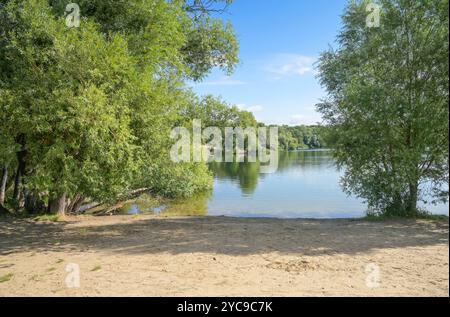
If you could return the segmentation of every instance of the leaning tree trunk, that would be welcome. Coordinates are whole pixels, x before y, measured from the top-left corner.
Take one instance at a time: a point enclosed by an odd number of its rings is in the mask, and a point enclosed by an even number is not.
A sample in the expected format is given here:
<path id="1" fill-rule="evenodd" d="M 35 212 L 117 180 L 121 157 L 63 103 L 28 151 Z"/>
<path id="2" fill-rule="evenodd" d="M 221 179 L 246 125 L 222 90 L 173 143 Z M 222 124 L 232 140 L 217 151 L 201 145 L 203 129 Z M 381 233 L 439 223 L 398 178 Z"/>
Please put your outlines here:
<path id="1" fill-rule="evenodd" d="M 66 209 L 66 213 L 71 214 L 77 214 L 80 208 L 85 200 L 85 197 L 80 194 L 76 194 L 72 201 L 71 200 Z"/>
<path id="2" fill-rule="evenodd" d="M 64 216 L 66 212 L 67 206 L 66 194 L 64 194 L 60 196 L 53 199 L 49 202 L 49 212 L 52 214 L 56 214 Z"/>
<path id="3" fill-rule="evenodd" d="M 5 166 L 2 170 L 2 177 L 0 183 L 0 205 L 3 205 L 5 201 L 6 190 L 8 177 L 8 168 L 6 167 Z"/>

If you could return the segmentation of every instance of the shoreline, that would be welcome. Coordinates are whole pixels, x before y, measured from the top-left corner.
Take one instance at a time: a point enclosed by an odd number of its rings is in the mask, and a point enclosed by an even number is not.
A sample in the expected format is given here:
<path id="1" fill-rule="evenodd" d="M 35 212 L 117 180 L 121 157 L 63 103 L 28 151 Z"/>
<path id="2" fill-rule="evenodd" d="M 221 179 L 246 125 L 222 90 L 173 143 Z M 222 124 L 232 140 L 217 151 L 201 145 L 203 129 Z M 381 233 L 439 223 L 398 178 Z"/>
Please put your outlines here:
<path id="1" fill-rule="evenodd" d="M 58 222 L 38 222 L 28 219 L 0 218 L 0 296 L 392 296 L 448 296 L 449 286 L 449 220 L 398 220 L 370 221 L 359 219 L 292 219 L 219 217 L 215 216 L 185 217 L 143 216 L 70 216 Z M 81 276 L 79 288 L 69 288 L 65 285 L 67 264 L 79 264 Z M 371 275 L 366 270 L 374 265 L 378 267 L 381 275 L 378 287 L 367 287 L 367 280 Z M 1 282 L 5 275 L 9 280 Z"/>
<path id="2" fill-rule="evenodd" d="M 43 222 L 59 222 L 74 221 L 74 222 L 88 219 L 117 217 L 118 218 L 132 219 L 134 220 L 146 218 L 151 219 L 207 219 L 224 219 L 247 220 L 300 221 L 327 221 L 331 222 L 346 221 L 350 222 L 354 221 L 369 222 L 409 221 L 445 221 L 450 222 L 450 216 L 443 214 L 426 214 L 415 217 L 406 218 L 398 216 L 373 216 L 367 215 L 362 217 L 324 218 L 288 218 L 264 216 L 241 216 L 219 215 L 188 215 L 166 214 L 162 213 L 158 214 L 145 213 L 128 214 L 116 213 L 118 214 L 93 214 L 89 213 L 85 214 L 60 216 L 56 214 L 26 215 L 28 214 L 0 214 L 0 225 L 2 221 L 13 220 L 18 220 L 31 221 L 36 223 Z"/>

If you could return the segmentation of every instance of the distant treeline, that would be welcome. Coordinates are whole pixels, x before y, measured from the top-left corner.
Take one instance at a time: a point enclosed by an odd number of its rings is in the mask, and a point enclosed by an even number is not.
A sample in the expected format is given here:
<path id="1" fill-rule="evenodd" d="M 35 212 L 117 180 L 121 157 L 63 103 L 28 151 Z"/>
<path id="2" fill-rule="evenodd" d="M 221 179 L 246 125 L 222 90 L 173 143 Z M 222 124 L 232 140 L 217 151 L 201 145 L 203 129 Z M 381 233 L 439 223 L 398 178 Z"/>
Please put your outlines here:
<path id="1" fill-rule="evenodd" d="M 227 103 L 220 98 L 209 95 L 199 98 L 192 94 L 190 102 L 187 107 L 183 110 L 182 118 L 188 119 L 188 122 L 180 122 L 180 124 L 190 127 L 192 119 L 200 119 L 204 127 L 218 127 L 222 129 L 226 127 L 238 127 L 245 128 L 263 126 L 267 126 L 263 123 L 258 123 L 253 114 L 253 113 L 239 109 L 238 107 Z M 285 151 L 290 151 L 306 149 L 315 149 L 326 148 L 330 142 L 326 142 L 325 138 L 326 127 L 318 125 L 308 126 L 304 125 L 298 126 L 291 126 L 283 125 L 279 127 L 279 149 Z"/>
<path id="2" fill-rule="evenodd" d="M 289 151 L 307 149 L 318 149 L 327 147 L 327 143 L 325 140 L 325 132 L 326 127 L 322 126 L 284 126 L 279 126 L 279 146 L 281 150 Z"/>

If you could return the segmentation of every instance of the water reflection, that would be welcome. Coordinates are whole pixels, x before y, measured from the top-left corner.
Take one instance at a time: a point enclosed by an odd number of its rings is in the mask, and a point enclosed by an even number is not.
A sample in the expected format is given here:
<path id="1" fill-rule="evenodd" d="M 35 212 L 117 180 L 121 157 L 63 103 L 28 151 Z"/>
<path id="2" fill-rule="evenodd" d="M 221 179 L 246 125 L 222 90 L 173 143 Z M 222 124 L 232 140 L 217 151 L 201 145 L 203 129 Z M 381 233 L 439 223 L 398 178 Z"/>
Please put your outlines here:
<path id="1" fill-rule="evenodd" d="M 211 191 L 194 197 L 190 199 L 171 200 L 155 197 L 145 193 L 136 199 L 126 203 L 119 209 L 118 214 L 130 215 L 147 214 L 174 216 L 206 216 L 208 213 L 208 202 L 211 197 Z"/>
<path id="2" fill-rule="evenodd" d="M 356 218 L 365 216 L 366 206 L 361 200 L 344 194 L 339 184 L 342 173 L 337 170 L 330 151 L 315 151 L 281 152 L 279 159 L 279 167 L 276 173 L 270 174 L 261 174 L 261 163 L 214 163 L 209 166 L 215 177 L 214 191 L 186 200 L 166 200 L 144 195 L 134 201 L 130 202 L 123 207 L 121 212 L 125 214 L 138 214 L 142 213 L 172 216 L 204 216 L 208 215 L 219 216 L 248 217 L 307 218 Z M 448 205 L 433 206 L 429 205 L 427 209 L 436 214 L 448 214 Z"/>
<path id="3" fill-rule="evenodd" d="M 241 189 L 243 194 L 249 196 L 253 194 L 257 188 L 260 178 L 264 177 L 264 174 L 260 174 L 260 169 L 261 167 L 259 162 L 255 163 L 249 163 L 214 163 L 210 164 L 210 169 L 214 174 L 217 179 L 225 180 L 229 180 L 233 182 L 238 184 Z"/>
<path id="4" fill-rule="evenodd" d="M 246 162 L 244 163 L 210 163 L 210 169 L 214 174 L 217 180 L 226 181 L 231 181 L 239 186 L 244 196 L 250 196 L 256 191 L 258 184 L 268 174 L 261 174 L 261 162 L 251 163 Z M 287 172 L 291 172 L 294 168 L 315 169 L 326 169 L 333 168 L 333 163 L 330 159 L 330 150 L 314 150 L 315 151 L 280 152 L 279 157 L 279 164 L 277 174 L 281 174 Z"/>
<path id="5" fill-rule="evenodd" d="M 325 150 L 317 150 L 313 151 L 281 152 L 279 158 L 279 167 L 276 173 L 270 174 L 260 174 L 261 163 L 229 164 L 212 164 L 211 169 L 215 175 L 215 183 L 213 195 L 208 206 L 208 214 L 244 217 L 311 218 L 356 218 L 365 216 L 366 206 L 362 200 L 345 194 L 340 186 L 341 172 L 336 169 L 331 151 Z M 429 205 L 425 207 L 433 213 L 442 214 L 448 214 L 448 205 Z"/>

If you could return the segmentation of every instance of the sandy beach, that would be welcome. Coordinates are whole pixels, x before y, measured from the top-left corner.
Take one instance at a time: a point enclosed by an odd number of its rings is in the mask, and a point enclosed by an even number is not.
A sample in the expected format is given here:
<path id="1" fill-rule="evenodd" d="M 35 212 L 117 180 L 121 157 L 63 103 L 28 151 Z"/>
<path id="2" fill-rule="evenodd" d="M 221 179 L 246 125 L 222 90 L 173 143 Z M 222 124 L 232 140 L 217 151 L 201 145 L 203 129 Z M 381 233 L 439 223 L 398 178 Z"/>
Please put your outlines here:
<path id="1" fill-rule="evenodd" d="M 401 220 L 397 221 L 373 222 L 358 220 L 301 220 L 245 219 L 215 217 L 193 218 L 166 218 L 150 216 L 126 217 L 88 217 L 66 218 L 56 223 L 17 219 L 0 219 L 0 296 L 449 296 L 449 221 Z M 79 288 L 67 283 L 68 273 L 74 266 L 79 268 Z"/>

